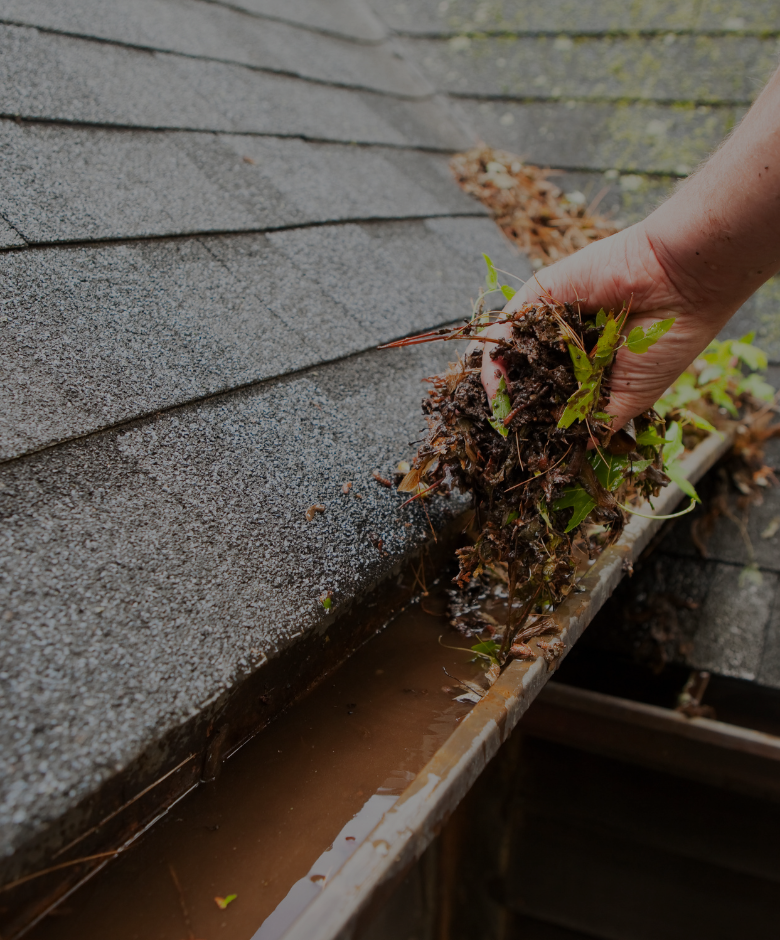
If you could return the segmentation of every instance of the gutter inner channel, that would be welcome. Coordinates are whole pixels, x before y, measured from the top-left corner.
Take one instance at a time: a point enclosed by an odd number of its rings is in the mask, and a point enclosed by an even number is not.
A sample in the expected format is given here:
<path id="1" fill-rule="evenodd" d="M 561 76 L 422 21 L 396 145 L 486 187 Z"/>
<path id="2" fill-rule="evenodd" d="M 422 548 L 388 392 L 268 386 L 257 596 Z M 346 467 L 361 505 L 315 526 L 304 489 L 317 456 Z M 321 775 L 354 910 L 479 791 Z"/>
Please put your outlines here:
<path id="1" fill-rule="evenodd" d="M 186 796 L 142 838 L 49 913 L 26 936 L 32 940 L 191 940 L 277 940 L 316 896 L 472 708 L 458 703 L 441 687 L 452 684 L 441 668 L 460 678 L 472 678 L 482 670 L 469 662 L 468 642 L 448 631 L 441 589 L 408 608 L 300 702 L 231 757 L 216 780 Z M 449 632 L 443 642 L 467 648 L 462 655 L 440 645 L 437 638 Z M 238 895 L 223 911 L 214 899 Z"/>

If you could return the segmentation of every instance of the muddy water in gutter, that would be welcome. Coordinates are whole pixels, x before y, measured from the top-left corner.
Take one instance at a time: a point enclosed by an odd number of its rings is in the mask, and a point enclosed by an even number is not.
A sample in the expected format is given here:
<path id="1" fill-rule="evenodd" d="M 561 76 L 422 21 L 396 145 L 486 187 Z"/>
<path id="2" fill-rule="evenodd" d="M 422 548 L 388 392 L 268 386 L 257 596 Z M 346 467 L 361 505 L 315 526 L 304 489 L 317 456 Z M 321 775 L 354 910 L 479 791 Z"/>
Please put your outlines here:
<path id="1" fill-rule="evenodd" d="M 446 628 L 443 597 L 437 595 L 424 600 L 430 614 L 414 604 L 301 702 L 227 760 L 217 781 L 203 785 L 182 800 L 136 844 L 65 901 L 26 935 L 33 940 L 214 940 L 276 940 L 349 855 L 469 711 L 441 687 L 450 684 L 441 667 L 465 679 L 476 674 L 477 667 L 468 665 L 469 655 L 443 648 L 437 640 L 466 647 L 467 643 Z M 238 895 L 223 911 L 214 898 Z"/>

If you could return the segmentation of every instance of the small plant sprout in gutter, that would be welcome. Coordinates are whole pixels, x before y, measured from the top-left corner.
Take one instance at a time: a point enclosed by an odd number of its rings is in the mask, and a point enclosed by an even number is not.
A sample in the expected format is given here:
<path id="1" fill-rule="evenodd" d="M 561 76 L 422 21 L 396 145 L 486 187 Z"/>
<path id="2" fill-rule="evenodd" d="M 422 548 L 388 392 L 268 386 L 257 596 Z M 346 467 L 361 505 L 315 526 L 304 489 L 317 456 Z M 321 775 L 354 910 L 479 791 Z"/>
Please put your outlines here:
<path id="1" fill-rule="evenodd" d="M 603 549 L 618 538 L 629 514 L 643 515 L 652 508 L 652 499 L 673 479 L 691 499 L 690 511 L 699 497 L 679 466 L 688 437 L 695 441 L 713 431 L 719 408 L 736 409 L 734 394 L 768 395 L 767 388 L 756 375 L 744 376 L 737 364 L 760 368 L 762 360 L 747 338 L 724 351 L 722 344 L 707 350 L 701 362 L 672 389 L 658 407 L 639 415 L 626 430 L 613 431 L 607 408 L 612 370 L 618 348 L 642 356 L 675 325 L 672 318 L 624 332 L 630 309 L 600 310 L 592 319 L 582 316 L 577 305 L 558 303 L 551 297 L 511 313 L 489 313 L 486 298 L 496 290 L 511 299 L 512 289 L 499 283 L 498 271 L 487 256 L 488 279 L 466 324 L 450 329 L 438 330 L 391 344 L 407 345 L 438 340 L 472 339 L 484 345 L 427 382 L 432 386 L 423 404 L 428 430 L 398 490 L 416 500 L 457 490 L 473 494 L 474 508 L 469 530 L 470 544 L 457 551 L 460 569 L 456 581 L 464 593 L 497 578 L 505 582 L 504 623 L 481 623 L 486 635 L 472 649 L 496 677 L 508 659 L 533 656 L 526 642 L 551 630 L 545 618 L 573 589 L 578 576 Z M 480 376 L 483 355 L 500 356 L 507 372 L 489 403 Z M 510 325 L 509 339 L 501 340 L 481 336 L 486 325 L 498 322 Z"/>

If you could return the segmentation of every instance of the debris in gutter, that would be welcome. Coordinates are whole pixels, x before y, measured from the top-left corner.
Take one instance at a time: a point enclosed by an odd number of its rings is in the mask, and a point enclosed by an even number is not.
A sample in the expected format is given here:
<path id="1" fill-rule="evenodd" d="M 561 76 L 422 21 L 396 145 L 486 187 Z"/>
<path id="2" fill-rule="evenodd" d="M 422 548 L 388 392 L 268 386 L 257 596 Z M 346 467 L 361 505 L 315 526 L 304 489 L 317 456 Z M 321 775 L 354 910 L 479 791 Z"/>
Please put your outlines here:
<path id="1" fill-rule="evenodd" d="M 308 522 L 312 521 L 317 513 L 323 513 L 327 510 L 324 504 L 315 503 L 307 509 L 305 515 Z"/>
<path id="2" fill-rule="evenodd" d="M 701 717 L 713 719 L 716 717 L 714 708 L 700 704 L 703 698 L 710 680 L 710 673 L 706 671 L 693 670 L 690 675 L 683 689 L 678 698 L 675 710 L 689 718 Z"/>
<path id="3" fill-rule="evenodd" d="M 369 532 L 368 535 L 369 540 L 373 546 L 377 549 L 382 557 L 389 557 L 389 552 L 384 549 L 384 540 L 380 536 L 373 532 Z"/>
<path id="4" fill-rule="evenodd" d="M 237 898 L 237 894 L 230 894 L 224 897 L 214 897 L 214 900 L 220 910 L 225 910 L 228 906 L 231 903 Z"/>
<path id="5" fill-rule="evenodd" d="M 572 543 L 578 538 L 590 559 L 621 533 L 627 513 L 634 511 L 627 501 L 652 496 L 669 481 L 660 452 L 667 442 L 663 422 L 652 410 L 636 418 L 631 433 L 613 434 L 606 409 L 614 354 L 621 343 L 641 355 L 671 327 L 673 320 L 661 321 L 645 330 L 636 327 L 624 341 L 621 332 L 630 310 L 601 311 L 587 320 L 573 304 L 559 304 L 550 297 L 547 303 L 525 304 L 518 312 L 497 314 L 498 321 L 511 325 L 511 339 L 475 351 L 450 366 L 448 372 L 427 379 L 432 387 L 423 405 L 428 427 L 411 468 L 397 489 L 413 494 L 410 501 L 426 498 L 434 490 L 446 495 L 457 489 L 474 495 L 475 511 L 471 529 L 472 544 L 458 550 L 460 588 L 500 566 L 505 572 L 506 596 L 503 627 L 492 632 L 502 640 L 493 658 L 503 665 L 516 638 L 534 612 L 553 609 L 572 589 L 576 572 Z M 486 296 L 502 288 L 492 261 L 486 257 L 488 272 L 486 287 L 466 325 L 403 340 L 393 345 L 468 338 L 479 340 L 483 329 L 496 317 L 487 311 Z M 480 376 L 483 355 L 501 359 L 507 369 L 492 403 L 488 403 Z"/>
<path id="6" fill-rule="evenodd" d="M 377 470 L 372 473 L 373 478 L 383 486 L 387 488 L 392 488 L 393 484 L 390 480 L 382 476 Z"/>
<path id="7" fill-rule="evenodd" d="M 471 543 L 457 551 L 460 569 L 456 582 L 463 594 L 451 622 L 465 634 L 482 637 L 471 651 L 491 668 L 512 658 L 531 659 L 540 654 L 552 669 L 565 649 L 559 640 L 528 642 L 544 633 L 555 632 L 554 620 L 537 627 L 573 589 L 579 573 L 619 536 L 629 514 L 645 515 L 643 503 L 673 480 L 692 500 L 682 514 L 693 509 L 700 498 L 680 467 L 686 452 L 730 418 L 740 405 L 761 406 L 755 395 L 768 392 L 732 363 L 733 358 L 749 368 L 762 362 L 749 336 L 727 348 L 714 343 L 658 404 L 615 433 L 607 408 L 612 366 L 618 347 L 641 356 L 674 325 L 672 318 L 624 332 L 630 308 L 584 316 L 577 304 L 562 304 L 549 297 L 511 313 L 490 311 L 487 296 L 497 290 L 511 298 L 513 289 L 500 283 L 497 269 L 486 255 L 487 281 L 465 325 L 437 330 L 390 344 L 398 347 L 434 341 L 472 339 L 483 345 L 450 365 L 448 372 L 426 379 L 432 387 L 423 406 L 429 428 L 398 488 L 411 502 L 458 490 L 473 494 L 474 511 L 469 531 Z M 480 380 L 483 356 L 501 360 L 507 371 L 490 403 Z M 495 321 L 511 326 L 508 340 L 481 339 L 484 328 Z M 491 611 L 484 604 L 490 586 L 501 588 Z"/>
<path id="8" fill-rule="evenodd" d="M 446 373 L 426 380 L 433 386 L 423 407 L 429 425 L 414 462 L 397 465 L 403 476 L 399 488 L 413 503 L 458 490 L 473 493 L 475 510 L 468 533 L 472 543 L 458 552 L 460 568 L 456 589 L 449 591 L 449 619 L 454 630 L 479 640 L 469 651 L 490 669 L 511 659 L 532 660 L 541 654 L 552 668 L 563 648 L 522 629 L 540 623 L 576 585 L 576 581 L 607 545 L 618 537 L 629 513 L 644 514 L 642 502 L 672 480 L 691 498 L 690 511 L 699 497 L 680 467 L 683 457 L 708 435 L 740 421 L 728 482 L 740 492 L 741 508 L 761 499 L 761 489 L 777 481 L 763 460 L 763 443 L 780 430 L 771 420 L 777 409 L 772 389 L 757 373 L 766 366 L 766 356 L 753 345 L 753 333 L 737 341 L 714 341 L 654 407 L 621 432 L 612 433 L 606 407 L 613 356 L 620 344 L 641 355 L 674 323 L 670 319 L 620 336 L 629 311 L 600 311 L 594 319 L 583 317 L 578 305 L 561 305 L 551 296 L 514 314 L 494 313 L 496 292 L 502 305 L 515 291 L 500 282 L 494 266 L 488 257 L 488 278 L 464 327 L 436 330 L 389 345 L 468 339 L 480 341 L 480 332 L 493 321 L 512 322 L 510 342 L 482 340 L 483 349 L 455 362 Z M 555 172 L 523 164 L 519 156 L 482 146 L 455 156 L 450 164 L 461 187 L 488 206 L 499 226 L 540 268 L 622 228 L 618 222 L 595 214 L 606 188 L 589 203 L 579 194 L 565 194 L 547 178 Z M 487 401 L 479 376 L 483 355 L 502 358 L 509 370 L 492 402 Z M 716 517 L 730 511 L 722 498 L 697 522 L 702 547 Z M 780 520 L 766 528 L 762 536 L 771 539 L 780 529 Z M 746 534 L 745 521 L 731 512 Z M 556 632 L 553 620 L 546 633 Z"/>

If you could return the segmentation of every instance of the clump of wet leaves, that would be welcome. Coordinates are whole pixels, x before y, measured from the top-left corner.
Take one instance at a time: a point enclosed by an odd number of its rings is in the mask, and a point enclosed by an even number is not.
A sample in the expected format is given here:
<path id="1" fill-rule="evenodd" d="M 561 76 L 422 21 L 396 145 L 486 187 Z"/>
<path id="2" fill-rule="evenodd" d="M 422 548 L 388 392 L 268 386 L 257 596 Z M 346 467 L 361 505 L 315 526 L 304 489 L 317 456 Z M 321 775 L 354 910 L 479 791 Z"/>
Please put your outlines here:
<path id="1" fill-rule="evenodd" d="M 509 341 L 488 341 L 480 335 L 490 320 L 482 297 L 472 318 L 463 326 L 401 341 L 398 345 L 442 339 L 484 339 L 483 346 L 450 366 L 446 373 L 428 378 L 431 388 L 423 405 L 428 427 L 411 468 L 398 488 L 417 500 L 434 491 L 447 494 L 455 490 L 471 493 L 475 501 L 470 544 L 458 550 L 458 586 L 478 600 L 485 576 L 500 569 L 505 572 L 508 619 L 481 653 L 500 664 L 507 660 L 533 612 L 554 608 L 574 588 L 577 555 L 591 558 L 620 534 L 625 523 L 626 498 L 650 498 L 669 482 L 661 453 L 666 442 L 664 422 L 651 410 L 635 419 L 632 432 L 613 432 L 607 408 L 612 366 L 620 345 L 640 355 L 673 325 L 671 319 L 621 336 L 629 310 L 601 311 L 593 318 L 584 318 L 577 306 L 550 301 L 527 304 L 515 313 L 500 313 L 498 322 L 511 325 Z M 508 374 L 489 403 L 480 378 L 483 355 L 501 359 Z M 488 291 L 497 289 L 497 272 L 488 258 Z M 473 608 L 474 627 L 486 621 Z"/>

